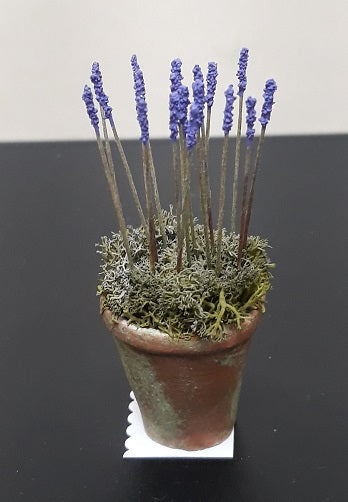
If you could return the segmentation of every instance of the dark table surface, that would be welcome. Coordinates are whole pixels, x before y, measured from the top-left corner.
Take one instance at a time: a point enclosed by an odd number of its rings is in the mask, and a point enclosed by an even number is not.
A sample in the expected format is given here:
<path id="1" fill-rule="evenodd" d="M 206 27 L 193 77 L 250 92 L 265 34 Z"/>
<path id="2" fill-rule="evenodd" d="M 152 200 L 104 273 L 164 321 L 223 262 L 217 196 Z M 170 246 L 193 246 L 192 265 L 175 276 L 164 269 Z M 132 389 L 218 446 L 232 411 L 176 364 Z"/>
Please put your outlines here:
<path id="1" fill-rule="evenodd" d="M 347 333 L 348 259 L 347 226 L 348 136 L 276 137 L 267 139 L 257 189 L 251 232 L 268 237 L 272 247 L 270 253 L 277 266 L 264 320 L 254 337 L 245 375 L 235 436 L 235 458 L 231 460 L 122 460 L 124 445 L 129 389 L 111 338 L 100 321 L 95 293 L 99 264 L 94 245 L 100 237 L 116 229 L 115 218 L 94 142 L 0 144 L 0 246 L 1 254 L 0 417 L 0 502 L 151 501 L 161 502 L 248 501 L 348 501 L 347 478 L 347 432 L 348 402 L 346 389 L 348 340 Z M 164 141 L 152 141 L 163 205 L 167 206 L 171 200 L 170 145 Z M 120 175 L 121 192 L 128 224 L 138 224 L 123 175 Z M 131 165 L 138 166 L 140 151 L 138 142 L 124 143 Z M 214 203 L 217 199 L 218 165 L 210 165 Z M 210 152 L 213 158 L 220 159 L 221 142 L 213 141 Z M 141 168 L 135 167 L 136 183 L 142 183 Z"/>

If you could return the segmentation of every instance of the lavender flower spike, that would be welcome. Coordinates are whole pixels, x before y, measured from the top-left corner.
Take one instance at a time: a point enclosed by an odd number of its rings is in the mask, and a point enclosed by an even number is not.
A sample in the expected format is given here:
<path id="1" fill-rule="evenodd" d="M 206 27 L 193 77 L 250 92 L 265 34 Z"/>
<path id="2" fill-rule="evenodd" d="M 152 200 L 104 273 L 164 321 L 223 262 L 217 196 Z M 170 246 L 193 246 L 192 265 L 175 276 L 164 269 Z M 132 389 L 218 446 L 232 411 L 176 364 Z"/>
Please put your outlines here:
<path id="1" fill-rule="evenodd" d="M 202 126 L 204 118 L 204 107 L 205 103 L 204 86 L 204 82 L 203 75 L 201 69 L 198 64 L 193 68 L 194 80 L 192 86 L 194 102 L 197 106 L 199 115 L 198 118 L 199 124 L 199 128 Z"/>
<path id="2" fill-rule="evenodd" d="M 133 75 L 136 71 L 140 70 L 140 69 L 139 65 L 137 61 L 137 57 L 136 55 L 132 55 L 131 60 L 131 67 L 132 65 Z"/>
<path id="3" fill-rule="evenodd" d="M 178 111 L 178 119 L 179 123 L 183 126 L 183 128 L 186 135 L 187 123 L 188 125 L 187 117 L 187 113 L 188 105 L 190 104 L 189 95 L 189 90 L 187 86 L 181 85 L 177 91 L 179 96 Z"/>
<path id="4" fill-rule="evenodd" d="M 225 135 L 228 135 L 231 129 L 233 121 L 233 106 L 235 99 L 236 101 L 236 96 L 234 96 L 234 92 L 233 85 L 229 85 L 226 91 L 225 90 L 226 103 L 224 113 L 223 125 L 222 129 L 223 129 Z"/>
<path id="5" fill-rule="evenodd" d="M 171 86 L 171 91 L 173 92 L 177 91 L 180 86 L 183 79 L 183 77 L 181 73 L 181 68 L 182 64 L 181 60 L 177 58 L 171 62 L 171 72 L 170 76 Z"/>
<path id="6" fill-rule="evenodd" d="M 175 91 L 170 93 L 169 100 L 169 107 L 170 113 L 169 128 L 171 132 L 170 137 L 171 141 L 176 141 L 178 133 L 178 126 L 179 118 L 178 120 L 179 102 L 179 95 L 178 91 Z"/>
<path id="7" fill-rule="evenodd" d="M 247 81 L 246 72 L 248 60 L 249 52 L 247 48 L 242 48 L 240 53 L 239 64 L 239 69 L 236 75 L 238 75 L 237 76 L 239 80 L 239 89 L 238 94 L 239 96 L 243 96 L 245 90 L 247 85 Z"/>
<path id="8" fill-rule="evenodd" d="M 264 97 L 264 102 L 259 120 L 262 125 L 262 127 L 266 127 L 270 119 L 272 109 L 272 105 L 274 104 L 273 98 L 274 94 L 277 89 L 276 82 L 272 79 L 267 80 L 265 85 L 263 97 Z"/>
<path id="9" fill-rule="evenodd" d="M 86 85 L 85 84 L 84 91 L 82 97 L 83 101 L 85 102 L 88 115 L 97 135 L 98 137 L 99 135 L 99 120 L 97 114 L 97 110 L 94 106 L 94 104 L 92 92 L 90 87 Z"/>
<path id="10" fill-rule="evenodd" d="M 134 82 L 135 96 L 137 116 L 141 131 L 141 138 L 140 138 L 144 145 L 148 145 L 149 135 L 149 130 L 147 112 L 147 106 L 145 98 L 145 87 L 143 75 L 142 71 L 141 71 L 136 59 L 136 56 L 133 56 L 131 60 L 133 71 Z"/>
<path id="11" fill-rule="evenodd" d="M 190 150 L 195 146 L 197 137 L 197 133 L 201 126 L 200 115 L 201 113 L 199 105 L 198 106 L 196 102 L 192 102 L 190 109 L 190 117 L 189 121 L 187 125 L 186 142 L 187 148 Z"/>
<path id="12" fill-rule="evenodd" d="M 213 105 L 215 93 L 217 82 L 217 74 L 218 76 L 217 68 L 217 64 L 213 62 L 209 62 L 208 65 L 208 70 L 206 79 L 207 85 L 207 89 L 206 100 L 208 108 L 211 108 Z"/>
<path id="13" fill-rule="evenodd" d="M 95 95 L 97 100 L 101 106 L 104 112 L 105 118 L 110 120 L 113 125 L 112 112 L 112 108 L 108 104 L 109 98 L 104 92 L 103 87 L 102 76 L 99 67 L 99 63 L 94 62 L 92 66 L 92 70 L 91 74 L 90 79 L 94 86 Z"/>
<path id="14" fill-rule="evenodd" d="M 247 137 L 247 144 L 249 145 L 253 139 L 254 137 L 255 132 L 254 125 L 256 118 L 256 110 L 255 112 L 256 99 L 251 97 L 248 97 L 246 101 L 246 105 L 247 115 L 246 119 L 247 127 L 246 135 Z"/>

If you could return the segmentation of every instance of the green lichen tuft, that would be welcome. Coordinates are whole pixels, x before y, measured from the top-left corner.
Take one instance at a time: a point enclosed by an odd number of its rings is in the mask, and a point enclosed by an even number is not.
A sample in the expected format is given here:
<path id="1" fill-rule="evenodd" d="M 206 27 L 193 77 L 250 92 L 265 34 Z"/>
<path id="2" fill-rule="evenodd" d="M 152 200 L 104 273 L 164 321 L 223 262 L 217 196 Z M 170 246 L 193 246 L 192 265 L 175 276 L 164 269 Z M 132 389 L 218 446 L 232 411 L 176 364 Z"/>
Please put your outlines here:
<path id="1" fill-rule="evenodd" d="M 253 309 L 264 309 L 265 296 L 270 287 L 271 274 L 269 269 L 273 266 L 266 255 L 267 241 L 259 237 L 249 236 L 240 268 L 237 264 L 239 236 L 222 231 L 221 274 L 215 275 L 215 258 L 212 259 L 211 269 L 207 267 L 203 226 L 195 222 L 196 247 L 191 249 L 192 262 L 190 267 L 184 257 L 181 272 L 176 272 L 177 254 L 176 219 L 171 212 L 163 211 L 166 233 L 168 242 L 166 247 L 162 247 L 162 238 L 158 230 L 156 236 L 158 259 L 154 273 L 150 272 L 146 235 L 142 227 L 136 228 L 128 227 L 129 244 L 134 263 L 133 271 L 129 267 L 121 235 L 114 232 L 111 237 L 102 236 L 98 249 L 102 259 L 100 278 L 97 294 L 103 296 L 103 309 L 109 308 L 115 321 L 121 317 L 140 327 L 156 328 L 165 332 L 175 338 L 190 338 L 193 333 L 203 338 L 218 340 L 223 339 L 223 326 L 229 323 L 238 327 Z"/>

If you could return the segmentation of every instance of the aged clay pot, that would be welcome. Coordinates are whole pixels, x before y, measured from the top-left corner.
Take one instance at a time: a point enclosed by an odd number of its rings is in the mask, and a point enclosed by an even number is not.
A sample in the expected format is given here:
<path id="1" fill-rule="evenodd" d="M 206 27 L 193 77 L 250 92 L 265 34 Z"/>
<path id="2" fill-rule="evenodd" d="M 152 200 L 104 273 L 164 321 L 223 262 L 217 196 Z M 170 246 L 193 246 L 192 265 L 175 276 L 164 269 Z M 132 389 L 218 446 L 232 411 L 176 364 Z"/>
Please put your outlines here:
<path id="1" fill-rule="evenodd" d="M 134 393 L 140 408 L 145 429 L 150 438 L 159 443 L 170 447 L 188 450 L 200 450 L 220 443 L 229 436 L 235 424 L 243 370 L 252 335 L 258 324 L 262 314 L 259 310 L 254 310 L 243 323 L 240 329 L 227 327 L 225 339 L 221 342 L 211 342 L 195 337 L 188 341 L 184 340 L 175 341 L 166 334 L 154 329 L 139 328 L 124 321 L 113 322 L 110 310 L 105 310 L 102 316 L 107 328 L 112 332 L 130 385 Z"/>

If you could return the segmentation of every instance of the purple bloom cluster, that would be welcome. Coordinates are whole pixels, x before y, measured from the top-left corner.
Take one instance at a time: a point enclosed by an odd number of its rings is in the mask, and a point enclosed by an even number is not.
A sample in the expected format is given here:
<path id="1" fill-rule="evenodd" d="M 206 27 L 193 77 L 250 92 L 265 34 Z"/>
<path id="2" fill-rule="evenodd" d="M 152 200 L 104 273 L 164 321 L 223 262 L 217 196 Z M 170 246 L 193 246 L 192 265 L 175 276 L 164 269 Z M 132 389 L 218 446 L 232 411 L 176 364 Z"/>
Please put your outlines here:
<path id="1" fill-rule="evenodd" d="M 208 70 L 206 80 L 207 85 L 207 89 L 206 100 L 208 108 L 211 108 L 213 105 L 216 88 L 218 71 L 217 73 L 217 64 L 213 62 L 209 62 L 208 65 Z"/>
<path id="2" fill-rule="evenodd" d="M 264 102 L 259 120 L 262 126 L 262 127 L 266 127 L 270 119 L 271 111 L 272 111 L 272 107 L 274 103 L 273 99 L 275 91 L 277 90 L 277 86 L 275 81 L 272 79 L 267 80 L 265 85 L 263 97 L 264 97 Z"/>
<path id="3" fill-rule="evenodd" d="M 108 104 L 109 98 L 104 92 L 103 87 L 102 76 L 99 68 L 99 64 L 95 61 L 92 66 L 92 70 L 91 74 L 90 79 L 94 86 L 95 95 L 97 100 L 101 106 L 104 112 L 105 118 L 110 120 L 112 123 L 112 108 Z"/>
<path id="4" fill-rule="evenodd" d="M 235 99 L 236 101 L 236 95 L 235 97 L 234 92 L 233 85 L 229 85 L 226 91 L 225 90 L 226 103 L 224 111 L 223 125 L 222 129 L 223 129 L 225 135 L 229 134 L 230 131 L 232 126 L 233 120 L 233 106 Z"/>
<path id="5" fill-rule="evenodd" d="M 140 70 L 139 64 L 138 64 L 136 55 L 132 55 L 131 60 L 131 66 L 133 71 L 133 75 L 136 71 Z"/>
<path id="6" fill-rule="evenodd" d="M 246 101 L 246 107 L 247 115 L 246 117 L 247 129 L 246 133 L 248 144 L 250 144 L 254 137 L 255 133 L 254 124 L 256 120 L 256 110 L 255 112 L 256 99 L 251 97 L 248 97 Z"/>
<path id="7" fill-rule="evenodd" d="M 206 78 L 206 94 L 203 75 L 199 65 L 195 65 L 193 69 L 193 81 L 192 85 L 193 101 L 188 115 L 188 108 L 190 104 L 188 87 L 182 84 L 183 77 L 181 71 L 183 62 L 177 58 L 171 61 L 169 107 L 170 115 L 169 119 L 170 139 L 176 142 L 180 128 L 182 128 L 186 141 L 186 146 L 190 150 L 195 146 L 200 129 L 204 126 L 204 111 L 206 103 L 209 114 L 214 102 L 218 74 L 216 62 L 209 62 Z M 145 85 L 142 71 L 139 66 L 136 55 L 132 55 L 131 60 L 131 65 L 133 73 L 137 117 L 141 131 L 140 139 L 145 146 L 149 141 L 149 133 L 148 112 L 145 93 Z M 109 120 L 113 127 L 112 109 L 109 105 L 109 99 L 103 89 L 103 83 L 99 63 L 93 62 L 90 79 L 94 86 L 95 96 L 103 111 L 105 118 Z M 263 96 L 264 100 L 259 121 L 264 129 L 270 120 L 273 105 L 274 94 L 277 89 L 276 82 L 272 79 L 268 79 L 265 84 Z M 233 109 L 236 98 L 233 86 L 229 85 L 225 92 L 226 101 L 224 111 L 222 129 L 226 136 L 230 133 L 233 122 Z M 247 78 L 246 74 L 249 55 L 248 48 L 241 48 L 237 76 L 239 80 L 237 96 L 243 97 L 247 84 Z M 86 84 L 82 98 L 85 103 L 88 115 L 97 135 L 99 135 L 99 120 L 94 103 L 91 89 Z M 246 133 L 248 144 L 253 140 L 255 133 L 254 125 L 256 118 L 255 106 L 256 99 L 249 97 L 246 101 L 246 109 L 247 113 L 246 120 L 247 129 Z"/>
<path id="8" fill-rule="evenodd" d="M 170 79 L 171 83 L 169 101 L 170 118 L 169 121 L 169 128 L 171 132 L 170 137 L 171 141 L 176 141 L 178 133 L 178 128 L 179 124 L 182 125 L 185 133 L 187 128 L 187 108 L 190 102 L 189 99 L 189 93 L 188 88 L 181 83 L 183 79 L 181 72 L 182 63 L 180 59 L 176 58 L 171 63 L 171 68 Z"/>
<path id="9" fill-rule="evenodd" d="M 190 117 L 187 125 L 187 129 L 186 140 L 187 146 L 190 150 L 195 144 L 196 142 L 196 136 L 203 123 L 204 119 L 204 107 L 205 103 L 204 86 L 204 82 L 203 75 L 201 69 L 198 64 L 193 68 L 194 80 L 192 85 L 193 95 L 194 100 L 190 108 Z"/>
<path id="10" fill-rule="evenodd" d="M 187 116 L 187 108 L 190 103 L 189 96 L 189 91 L 187 87 L 181 84 L 177 90 L 170 93 L 169 100 L 169 107 L 170 113 L 169 128 L 171 132 L 170 138 L 173 142 L 177 139 L 178 129 L 179 124 L 183 126 L 184 133 L 186 134 L 188 125 Z"/>
<path id="11" fill-rule="evenodd" d="M 134 85 L 137 116 L 141 131 L 141 140 L 145 146 L 147 145 L 149 138 L 149 129 L 147 113 L 147 105 L 145 97 L 145 86 L 144 81 L 143 74 L 137 62 L 135 54 L 131 59 L 131 63 L 133 71 Z"/>
<path id="12" fill-rule="evenodd" d="M 248 58 L 248 52 L 249 52 L 247 48 L 242 48 L 240 53 L 239 64 L 239 69 L 236 75 L 238 75 L 237 76 L 239 80 L 239 89 L 238 94 L 239 96 L 243 96 L 245 90 L 247 85 L 247 79 L 246 74 Z"/>
<path id="13" fill-rule="evenodd" d="M 180 59 L 174 59 L 171 63 L 171 71 L 170 75 L 171 87 L 170 86 L 171 92 L 169 98 L 169 107 L 170 113 L 169 128 L 171 132 L 170 138 L 173 142 L 177 139 L 178 131 L 178 126 L 179 122 L 184 123 L 187 115 L 187 104 L 185 105 L 187 98 L 183 93 L 182 88 L 185 88 L 181 83 L 183 77 L 181 73 L 181 69 L 182 63 Z"/>
<path id="14" fill-rule="evenodd" d="M 178 126 L 179 118 L 178 120 L 179 99 L 180 99 L 178 91 L 174 91 L 170 93 L 169 100 L 169 109 L 170 113 L 169 126 L 170 132 L 171 130 L 170 138 L 172 141 L 176 141 L 178 133 Z"/>
<path id="15" fill-rule="evenodd" d="M 195 65 L 193 69 L 194 80 L 192 85 L 193 95 L 194 100 L 200 108 L 202 117 L 202 121 L 203 123 L 204 113 L 205 98 L 204 89 L 204 80 L 203 75 L 201 69 L 199 65 Z"/>
<path id="16" fill-rule="evenodd" d="M 189 90 L 187 86 L 181 85 L 178 90 L 179 97 L 178 110 L 178 120 L 180 124 L 184 126 L 184 132 L 186 132 L 185 128 L 187 127 L 187 113 L 188 105 L 190 104 L 189 95 Z"/>
<path id="17" fill-rule="evenodd" d="M 82 97 L 82 98 L 85 103 L 88 115 L 97 135 L 99 136 L 99 126 L 98 128 L 99 120 L 97 114 L 97 110 L 94 106 L 94 102 L 92 92 L 90 87 L 86 85 L 85 84 L 84 91 Z"/>
<path id="18" fill-rule="evenodd" d="M 200 108 L 196 102 L 192 102 L 190 109 L 190 116 L 187 128 L 186 139 L 186 144 L 188 149 L 191 150 L 195 146 L 196 142 L 197 133 L 201 126 L 201 119 L 200 114 L 201 116 Z"/>
<path id="19" fill-rule="evenodd" d="M 177 58 L 171 62 L 171 72 L 170 76 L 171 86 L 171 91 L 174 92 L 178 90 L 181 85 L 181 80 L 182 82 L 183 77 L 181 73 L 181 68 L 182 64 L 181 60 Z"/>

